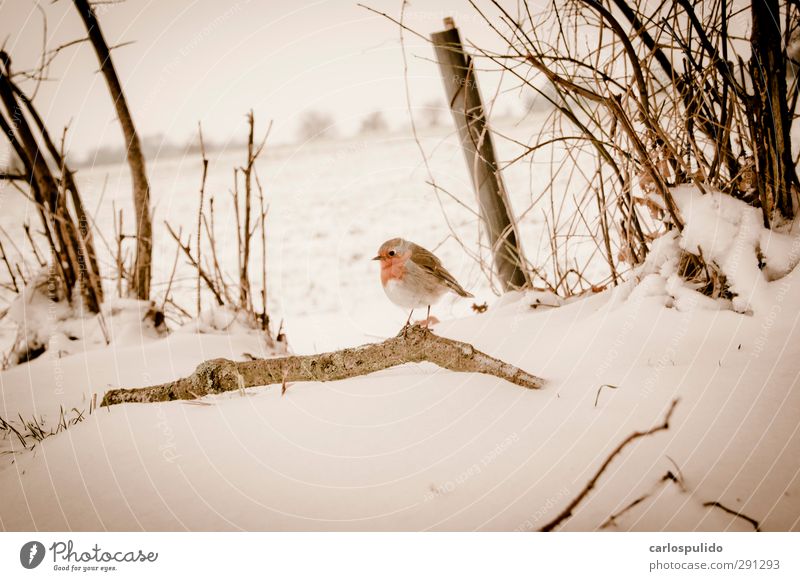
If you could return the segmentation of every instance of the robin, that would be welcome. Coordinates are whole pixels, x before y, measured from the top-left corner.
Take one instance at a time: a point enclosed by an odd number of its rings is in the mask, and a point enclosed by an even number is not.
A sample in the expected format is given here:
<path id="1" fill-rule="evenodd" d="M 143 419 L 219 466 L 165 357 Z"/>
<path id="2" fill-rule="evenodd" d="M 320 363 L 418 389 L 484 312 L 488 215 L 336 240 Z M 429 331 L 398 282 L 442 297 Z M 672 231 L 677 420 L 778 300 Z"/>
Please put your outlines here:
<path id="1" fill-rule="evenodd" d="M 394 238 L 383 243 L 374 259 L 381 262 L 381 283 L 388 298 L 395 304 L 401 307 L 411 309 L 405 328 L 409 325 L 413 311 L 418 308 L 427 307 L 426 328 L 431 320 L 430 307 L 449 291 L 466 298 L 473 298 L 472 294 L 465 290 L 445 268 L 437 257 L 426 249 L 412 242 L 399 238 Z"/>

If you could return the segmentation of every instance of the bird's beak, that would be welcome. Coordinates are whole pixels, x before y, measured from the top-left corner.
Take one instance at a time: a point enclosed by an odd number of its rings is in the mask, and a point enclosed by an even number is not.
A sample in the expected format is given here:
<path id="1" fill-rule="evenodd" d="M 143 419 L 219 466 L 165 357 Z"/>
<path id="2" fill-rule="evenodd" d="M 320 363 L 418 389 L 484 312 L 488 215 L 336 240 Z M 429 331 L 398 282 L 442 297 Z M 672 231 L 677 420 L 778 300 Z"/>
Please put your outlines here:
<path id="1" fill-rule="evenodd" d="M 371 259 L 371 260 L 375 261 L 377 260 L 381 260 L 381 256 L 376 256 Z"/>

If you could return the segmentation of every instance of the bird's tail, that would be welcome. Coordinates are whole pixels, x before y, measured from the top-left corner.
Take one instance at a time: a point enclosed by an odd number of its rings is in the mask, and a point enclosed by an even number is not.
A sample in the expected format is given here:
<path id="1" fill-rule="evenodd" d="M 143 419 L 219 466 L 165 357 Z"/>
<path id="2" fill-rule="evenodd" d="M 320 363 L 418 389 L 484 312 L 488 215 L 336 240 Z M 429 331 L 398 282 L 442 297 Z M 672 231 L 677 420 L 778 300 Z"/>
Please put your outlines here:
<path id="1" fill-rule="evenodd" d="M 464 289 L 460 284 L 456 283 L 455 287 L 452 289 L 460 296 L 466 298 L 474 298 L 474 295 Z"/>

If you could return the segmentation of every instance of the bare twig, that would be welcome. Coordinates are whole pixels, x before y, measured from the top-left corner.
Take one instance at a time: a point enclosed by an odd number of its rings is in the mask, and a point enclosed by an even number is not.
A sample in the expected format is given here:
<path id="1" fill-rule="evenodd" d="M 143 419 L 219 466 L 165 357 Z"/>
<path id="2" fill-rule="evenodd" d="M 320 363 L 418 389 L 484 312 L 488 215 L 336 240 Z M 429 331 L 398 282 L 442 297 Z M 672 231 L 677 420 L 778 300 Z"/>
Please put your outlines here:
<path id="1" fill-rule="evenodd" d="M 161 312 L 165 312 L 166 304 L 170 297 L 170 294 L 178 263 L 178 259 L 182 248 L 180 242 L 177 246 L 175 256 L 162 303 Z M 182 228 L 179 228 L 178 237 L 179 241 L 182 237 Z M 198 281 L 200 277 L 198 270 Z M 199 315 L 199 309 L 198 311 L 198 317 Z"/>
<path id="2" fill-rule="evenodd" d="M 179 234 L 176 234 L 169 224 L 165 222 L 169 234 L 172 236 L 191 264 L 197 271 L 199 275 L 203 280 L 211 291 L 215 298 L 219 306 L 224 306 L 225 303 L 213 280 L 196 260 L 192 254 L 189 242 L 184 244 Z"/>
<path id="3" fill-rule="evenodd" d="M 679 400 L 675 399 L 671 403 L 661 424 L 643 432 L 635 432 L 630 435 L 617 446 L 605 460 L 595 474 L 580 492 L 567 506 L 562 512 L 551 521 L 543 526 L 539 531 L 546 532 L 552 531 L 562 523 L 572 517 L 574 510 L 589 494 L 596 485 L 602 475 L 614 459 L 624 450 L 627 445 L 636 440 L 653 434 L 662 431 L 668 430 L 670 420 Z"/>
<path id="4" fill-rule="evenodd" d="M 603 384 L 598 388 L 594 404 L 594 408 L 595 406 L 596 408 L 599 401 L 599 398 L 601 391 L 604 387 L 607 387 L 611 389 L 616 389 L 619 387 L 618 386 L 607 384 Z"/>
<path id="5" fill-rule="evenodd" d="M 198 132 L 201 152 L 202 166 L 202 176 L 201 181 L 197 223 L 197 237 L 196 241 L 197 263 L 202 265 L 201 254 L 201 241 L 202 231 L 201 226 L 204 207 L 205 188 L 208 170 L 208 160 L 206 156 L 201 124 L 198 121 Z M 201 281 L 200 268 L 198 271 L 196 285 L 196 310 L 198 318 L 201 312 Z"/>
<path id="6" fill-rule="evenodd" d="M 0 240 L 0 254 L 10 276 L 12 281 L 13 289 L 14 293 L 19 293 L 21 289 L 20 288 L 17 283 L 15 273 L 14 275 L 14 270 L 11 265 L 2 243 Z"/>
<path id="7" fill-rule="evenodd" d="M 718 508 L 729 514 L 742 519 L 746 521 L 752 525 L 756 532 L 761 532 L 760 525 L 759 521 L 752 518 L 739 512 L 729 508 L 717 501 L 711 501 L 703 503 L 703 507 L 709 507 Z"/>
<path id="8" fill-rule="evenodd" d="M 37 244 L 31 234 L 30 227 L 28 223 L 22 224 L 27 239 L 36 259 L 36 260 L 40 267 L 44 267 L 47 263 L 41 254 Z"/>
<path id="9" fill-rule="evenodd" d="M 616 520 L 652 496 L 659 489 L 665 484 L 669 482 L 674 482 L 680 486 L 682 486 L 679 480 L 671 471 L 667 471 L 656 483 L 651 489 L 650 491 L 640 496 L 617 512 L 609 516 L 607 520 L 600 526 L 600 529 L 605 529 L 612 526 L 616 526 Z"/>

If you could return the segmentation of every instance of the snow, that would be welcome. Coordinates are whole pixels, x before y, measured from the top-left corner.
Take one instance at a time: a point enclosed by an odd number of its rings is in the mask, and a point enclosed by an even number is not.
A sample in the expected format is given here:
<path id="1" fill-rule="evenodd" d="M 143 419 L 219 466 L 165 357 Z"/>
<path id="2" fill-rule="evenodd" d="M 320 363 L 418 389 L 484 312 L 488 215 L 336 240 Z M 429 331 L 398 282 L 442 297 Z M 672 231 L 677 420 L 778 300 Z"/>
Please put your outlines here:
<path id="1" fill-rule="evenodd" d="M 494 299 L 480 270 L 448 235 L 429 190 L 409 185 L 425 182 L 414 143 L 391 139 L 379 145 L 277 152 L 260 166 L 270 202 L 269 279 L 273 321 L 285 320 L 291 350 L 304 354 L 382 339 L 396 333 L 407 315 L 384 298 L 371 257 L 382 240 L 401 235 L 437 250 L 449 270 L 489 308 L 484 314 L 471 313 L 472 302 L 450 298 L 436 306 L 437 333 L 464 341 L 547 380 L 543 390 L 525 390 L 493 377 L 449 372 L 427 364 L 406 365 L 363 377 L 329 383 L 293 383 L 283 396 L 278 385 L 188 402 L 121 405 L 87 414 L 92 396 L 110 388 L 154 385 L 187 375 L 202 361 L 218 357 L 240 360 L 276 354 L 263 335 L 224 309 L 206 307 L 198 319 L 165 333 L 147 322 L 146 304 L 111 298 L 104 307 L 102 320 L 53 311 L 50 303 L 19 302 L 9 318 L 39 330 L 52 348 L 35 360 L 0 373 L 0 417 L 40 418 L 52 427 L 61 409 L 86 411 L 87 419 L 25 450 L 10 434 L 0 441 L 0 529 L 15 530 L 534 530 L 555 517 L 581 490 L 616 446 L 631 434 L 660 424 L 673 399 L 680 399 L 669 429 L 631 443 L 614 461 L 563 529 L 596 530 L 618 512 L 610 530 L 752 530 L 750 523 L 703 503 L 718 502 L 759 521 L 763 531 L 800 529 L 800 388 L 800 292 L 800 237 L 791 229 L 765 231 L 758 211 L 722 195 L 679 187 L 674 195 L 687 228 L 655 239 L 647 262 L 617 287 L 564 300 L 549 292 L 514 292 Z M 157 281 L 166 280 L 175 248 L 159 228 L 164 216 L 193 231 L 198 168 L 183 160 L 151 165 L 157 209 Z M 727 276 L 734 300 L 706 298 L 677 274 L 681 251 L 700 252 Z M 441 185 L 452 191 L 470 187 L 451 167 L 464 165 L 460 151 L 444 143 L 431 160 Z M 231 222 L 221 207 L 235 157 L 214 160 L 207 190 L 219 197 L 218 225 Z M 449 216 L 468 245 L 477 233 L 473 215 L 455 205 L 447 205 Z M 101 210 L 97 222 L 110 225 L 109 200 L 99 205 L 100 175 L 89 173 L 80 184 Z M 532 211 L 521 225 L 530 256 L 544 228 Z M 180 268 L 176 286 L 192 306 L 194 275 Z M 505 175 L 510 192 L 532 190 L 512 166 Z M 119 204 L 128 187 L 114 178 L 107 189 Z M 230 252 L 232 233 L 221 228 L 219 246 Z"/>
<path id="2" fill-rule="evenodd" d="M 592 531 L 639 496 L 649 493 L 648 499 L 615 520 L 615 528 L 641 530 L 752 530 L 748 522 L 702 504 L 714 500 L 759 520 L 764 531 L 798 529 L 800 437 L 798 433 L 800 351 L 798 273 L 794 272 L 763 290 L 772 307 L 766 315 L 744 316 L 728 310 L 683 310 L 665 307 L 664 294 L 632 292 L 628 285 L 555 308 L 530 308 L 531 298 L 521 294 L 484 314 L 441 323 L 436 332 L 465 341 L 549 380 L 544 390 L 528 391 L 488 376 L 456 374 L 426 365 L 409 365 L 364 377 L 324 384 L 294 383 L 281 398 L 280 385 L 204 399 L 202 403 L 127 404 L 97 411 L 87 420 L 42 442 L 33 452 L 18 452 L 0 468 L 0 521 L 4 529 L 75 530 L 521 530 L 541 527 L 578 493 L 613 448 L 630 433 L 660 424 L 671 400 L 681 398 L 669 430 L 638 441 L 620 455 L 564 528 Z M 3 413 L 41 411 L 52 395 L 40 387 L 62 366 L 62 398 L 76 401 L 86 389 L 101 390 L 110 385 L 156 383 L 188 373 L 196 363 L 213 356 L 240 358 L 245 351 L 258 353 L 257 337 L 237 334 L 177 334 L 132 348 L 99 350 L 23 365 L 2 374 Z M 660 482 L 668 470 L 680 474 L 686 490 L 671 481 Z"/>
<path id="3" fill-rule="evenodd" d="M 800 262 L 800 234 L 792 232 L 793 224 L 787 224 L 785 231 L 767 229 L 763 225 L 761 211 L 741 201 L 713 190 L 705 194 L 689 184 L 672 188 L 673 196 L 686 226 L 678 235 L 677 231 L 668 232 L 655 241 L 647 264 L 640 271 L 639 276 L 650 274 L 657 270 L 666 281 L 668 294 L 676 301 L 677 309 L 696 308 L 694 304 L 687 307 L 684 302 L 700 303 L 701 308 L 728 308 L 727 301 L 713 301 L 707 297 L 699 297 L 677 274 L 679 249 L 701 256 L 706 262 L 716 264 L 725 276 L 729 288 L 734 297 L 730 305 L 736 312 L 767 311 L 771 308 L 770 296 L 767 290 L 769 282 L 782 278 Z M 645 285 L 657 284 L 654 279 Z"/>
<path id="4" fill-rule="evenodd" d="M 198 334 L 186 332 L 177 332 L 158 340 L 144 340 L 125 346 L 111 346 L 59 357 L 47 353 L 28 364 L 13 367 L 0 374 L 0 388 L 2 392 L 1 417 L 13 418 L 20 414 L 25 417 L 57 417 L 59 407 L 88 409 L 92 394 L 101 394 L 108 388 L 114 386 L 134 386 L 160 383 L 191 373 L 200 361 L 220 357 L 239 360 L 245 359 L 248 353 L 256 357 L 264 357 L 274 352 L 265 345 L 262 335 L 254 332 L 230 334 Z M 0 440 L 0 452 L 7 450 L 12 443 L 8 440 Z"/>
<path id="5" fill-rule="evenodd" d="M 730 289 L 736 296 L 733 300 L 733 309 L 743 313 L 751 309 L 764 309 L 769 307 L 766 295 L 766 278 L 759 267 L 758 246 L 764 229 L 760 211 L 738 200 L 718 192 L 702 195 L 691 186 L 675 188 L 674 195 L 678 206 L 686 221 L 686 226 L 681 235 L 681 248 L 695 254 L 701 254 L 707 260 L 714 260 L 726 275 Z"/>

